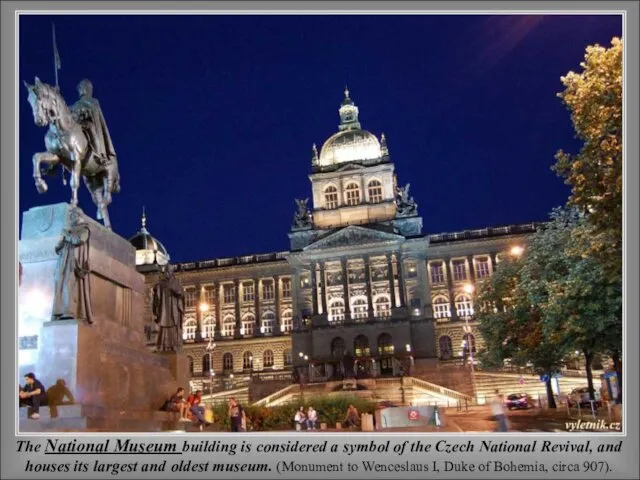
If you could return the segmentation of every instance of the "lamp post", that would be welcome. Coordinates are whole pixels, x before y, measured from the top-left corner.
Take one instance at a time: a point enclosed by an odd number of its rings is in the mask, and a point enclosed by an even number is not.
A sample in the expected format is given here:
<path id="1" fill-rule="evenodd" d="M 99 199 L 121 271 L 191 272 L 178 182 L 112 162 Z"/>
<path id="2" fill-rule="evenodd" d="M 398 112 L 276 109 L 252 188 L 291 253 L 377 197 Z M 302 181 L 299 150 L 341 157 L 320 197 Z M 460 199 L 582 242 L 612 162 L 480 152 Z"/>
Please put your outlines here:
<path id="1" fill-rule="evenodd" d="M 475 370 L 473 352 L 473 348 L 475 345 L 475 337 L 473 343 L 470 341 L 463 340 L 463 352 L 466 344 L 469 354 L 470 366 L 471 372 L 472 386 L 474 398 L 477 404 L 477 394 L 475 376 Z M 469 315 L 465 315 L 465 325 L 462 330 L 468 335 L 471 335 L 472 330 L 469 324 Z M 472 284 L 466 284 L 464 287 L 464 291 L 470 295 L 473 295 L 475 289 Z M 473 308 L 471 312 L 473 315 Z"/>

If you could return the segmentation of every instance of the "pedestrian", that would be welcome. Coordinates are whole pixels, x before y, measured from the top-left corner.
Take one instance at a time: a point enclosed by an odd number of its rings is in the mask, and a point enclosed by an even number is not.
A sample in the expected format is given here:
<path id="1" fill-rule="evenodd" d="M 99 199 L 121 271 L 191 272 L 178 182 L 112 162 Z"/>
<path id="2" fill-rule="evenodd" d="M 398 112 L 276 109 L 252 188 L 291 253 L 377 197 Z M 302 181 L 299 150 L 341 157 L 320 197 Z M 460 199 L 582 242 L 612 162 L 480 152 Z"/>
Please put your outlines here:
<path id="1" fill-rule="evenodd" d="M 46 391 L 44 386 L 42 384 L 36 377 L 34 373 L 27 373 L 25 376 L 25 386 L 19 389 L 19 406 L 29 406 L 32 412 L 30 416 L 31 419 L 40 419 L 39 411 L 40 407 L 41 406 L 47 403 Z"/>
<path id="2" fill-rule="evenodd" d="M 495 395 L 491 402 L 491 407 L 493 416 L 497 423 L 497 427 L 495 431 L 500 432 L 508 432 L 508 422 L 504 407 L 504 397 L 500 393 L 498 389 L 495 390 Z"/>
<path id="3" fill-rule="evenodd" d="M 231 429 L 232 432 L 239 432 L 243 431 L 243 424 L 246 425 L 246 417 L 244 411 L 242 407 L 236 399 L 232 397 L 228 400 L 229 410 L 229 417 Z"/>

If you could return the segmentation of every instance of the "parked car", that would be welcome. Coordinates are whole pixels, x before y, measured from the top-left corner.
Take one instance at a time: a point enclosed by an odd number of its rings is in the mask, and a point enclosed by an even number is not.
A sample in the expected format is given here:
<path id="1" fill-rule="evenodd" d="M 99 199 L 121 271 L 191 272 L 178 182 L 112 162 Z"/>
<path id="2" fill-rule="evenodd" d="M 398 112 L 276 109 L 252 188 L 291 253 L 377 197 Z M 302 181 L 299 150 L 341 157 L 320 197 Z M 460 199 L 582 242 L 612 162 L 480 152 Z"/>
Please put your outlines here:
<path id="1" fill-rule="evenodd" d="M 534 407 L 534 401 L 528 394 L 524 393 L 518 394 L 512 394 L 508 395 L 505 401 L 505 405 L 509 410 L 516 409 L 528 409 Z"/>
<path id="2" fill-rule="evenodd" d="M 581 387 L 573 390 L 570 394 L 568 398 L 569 407 L 570 406 L 590 407 L 591 403 L 590 400 L 591 400 L 588 387 Z M 595 407 L 600 407 L 602 403 L 602 399 L 601 394 L 599 390 L 594 388 Z"/>

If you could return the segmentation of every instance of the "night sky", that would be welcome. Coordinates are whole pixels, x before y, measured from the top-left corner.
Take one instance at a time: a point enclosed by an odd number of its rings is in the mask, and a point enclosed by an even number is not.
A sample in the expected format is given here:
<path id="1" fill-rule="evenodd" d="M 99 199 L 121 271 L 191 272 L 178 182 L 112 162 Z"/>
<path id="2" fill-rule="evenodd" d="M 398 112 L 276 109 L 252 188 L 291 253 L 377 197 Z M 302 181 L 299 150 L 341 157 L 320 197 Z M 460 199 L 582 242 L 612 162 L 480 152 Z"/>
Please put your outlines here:
<path id="1" fill-rule="evenodd" d="M 19 27 L 19 210 L 70 200 L 70 189 L 57 177 L 48 177 L 49 192 L 39 195 L 32 180 L 31 155 L 44 149 L 45 128 L 35 126 L 22 80 L 33 83 L 35 76 L 54 85 L 51 25 L 54 21 L 61 60 L 60 86 L 69 105 L 77 99 L 76 84 L 84 77 L 92 80 L 118 155 L 122 189 L 109 208 L 115 231 L 128 239 L 139 230 L 142 207 L 146 206 L 149 231 L 163 242 L 175 262 L 286 250 L 296 198 L 310 197 L 311 144 L 320 145 L 337 130 L 339 107 L 346 83 L 359 110 L 362 127 L 378 136 L 384 131 L 400 184 L 410 183 L 427 234 L 544 220 L 551 209 L 565 202 L 569 189 L 550 169 L 556 149 L 578 150 L 568 112 L 556 95 L 562 88 L 560 76 L 578 68 L 588 44 L 610 45 L 611 38 L 623 34 L 620 16 L 271 16 L 21 16 Z M 95 209 L 83 184 L 80 193 L 81 208 L 94 217 Z"/>

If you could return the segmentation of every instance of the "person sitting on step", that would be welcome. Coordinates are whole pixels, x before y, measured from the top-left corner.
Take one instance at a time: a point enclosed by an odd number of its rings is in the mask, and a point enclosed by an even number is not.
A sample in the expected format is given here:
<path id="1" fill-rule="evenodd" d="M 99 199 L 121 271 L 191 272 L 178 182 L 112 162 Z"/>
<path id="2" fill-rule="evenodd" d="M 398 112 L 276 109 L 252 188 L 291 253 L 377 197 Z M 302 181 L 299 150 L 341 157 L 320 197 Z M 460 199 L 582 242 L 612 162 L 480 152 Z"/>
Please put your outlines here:
<path id="1" fill-rule="evenodd" d="M 20 388 L 19 395 L 20 400 L 19 405 L 20 407 L 25 406 L 29 407 L 31 410 L 30 418 L 35 419 L 40 419 L 39 408 L 47 403 L 46 391 L 41 382 L 37 379 L 34 373 L 27 373 L 25 376 L 25 386 Z"/>
<path id="2" fill-rule="evenodd" d="M 358 411 L 354 405 L 350 404 L 348 408 L 346 416 L 344 422 L 344 427 L 355 428 L 360 425 L 360 416 Z"/>
<path id="3" fill-rule="evenodd" d="M 202 390 L 196 390 L 195 394 L 191 394 L 187 400 L 188 405 L 190 413 L 196 418 L 200 426 L 208 426 L 212 424 L 206 421 L 204 416 L 205 412 L 205 405 L 201 404 L 202 396 Z"/>

